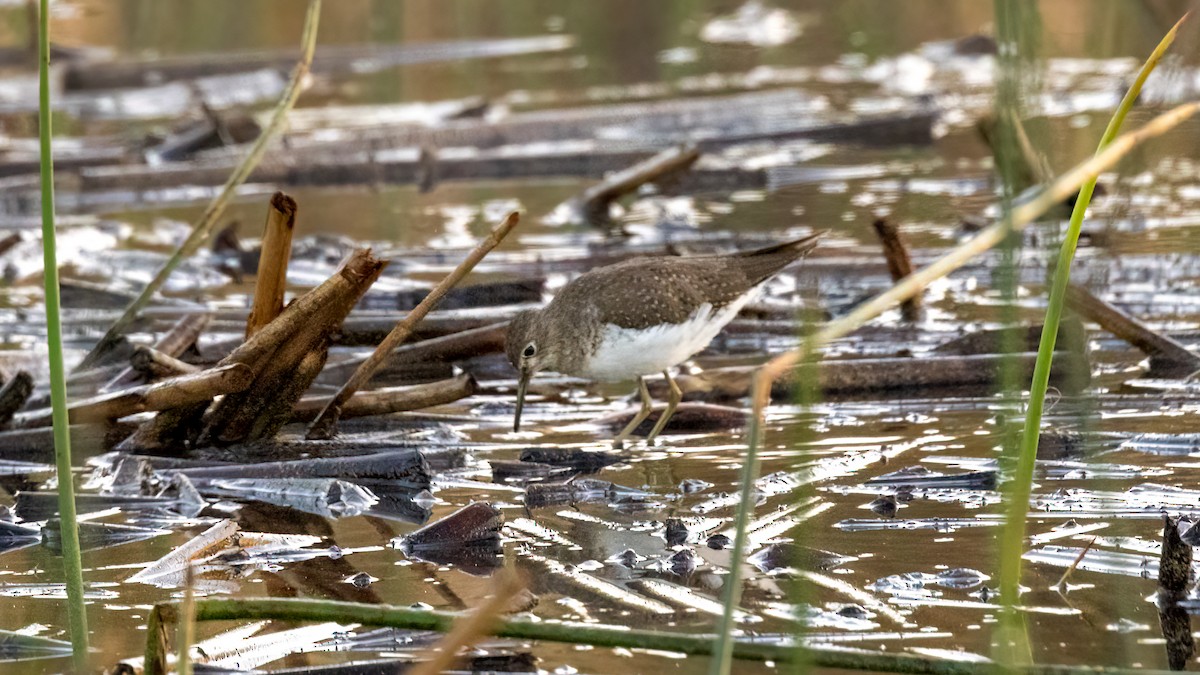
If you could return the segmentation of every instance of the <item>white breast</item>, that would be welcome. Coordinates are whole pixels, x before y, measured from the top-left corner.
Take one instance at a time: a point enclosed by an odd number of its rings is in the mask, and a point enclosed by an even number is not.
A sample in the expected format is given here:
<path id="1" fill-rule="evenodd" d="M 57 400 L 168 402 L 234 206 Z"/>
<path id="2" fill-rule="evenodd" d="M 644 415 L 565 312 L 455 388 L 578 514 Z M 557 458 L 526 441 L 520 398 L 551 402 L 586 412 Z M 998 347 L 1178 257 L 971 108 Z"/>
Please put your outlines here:
<path id="1" fill-rule="evenodd" d="M 711 304 L 703 304 L 682 324 L 662 324 L 646 329 L 629 329 L 610 324 L 605 326 L 598 349 L 587 362 L 579 375 L 600 381 L 622 381 L 660 372 L 679 364 L 705 348 L 727 323 L 732 320 L 746 303 L 757 296 L 761 286 L 755 288 L 732 303 L 716 311 Z"/>

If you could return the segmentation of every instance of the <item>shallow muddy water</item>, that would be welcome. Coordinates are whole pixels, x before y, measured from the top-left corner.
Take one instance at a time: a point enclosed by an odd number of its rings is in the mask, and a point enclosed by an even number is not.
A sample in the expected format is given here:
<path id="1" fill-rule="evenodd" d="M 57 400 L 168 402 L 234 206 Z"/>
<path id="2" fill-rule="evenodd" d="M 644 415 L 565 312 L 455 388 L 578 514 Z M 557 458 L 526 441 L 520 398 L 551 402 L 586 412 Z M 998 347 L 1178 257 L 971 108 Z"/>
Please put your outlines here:
<path id="1" fill-rule="evenodd" d="M 706 154 L 699 165 L 761 171 L 761 183 L 625 199 L 615 220 L 629 236 L 607 236 L 602 228 L 554 223 L 555 207 L 598 178 L 585 174 L 439 182 L 426 193 L 411 185 L 246 185 L 227 215 L 247 242 L 257 239 L 267 196 L 279 186 L 301 204 L 291 290 L 314 287 L 357 242 L 394 261 L 364 302 L 438 280 L 509 209 L 525 212 L 519 231 L 481 264 L 470 283 L 544 277 L 546 296 L 589 265 L 635 252 L 732 250 L 831 228 L 819 251 L 768 287 L 768 318 L 787 322 L 805 305 L 835 317 L 891 284 L 871 222 L 883 216 L 900 225 L 921 265 L 968 236 L 963 217 L 996 209 L 991 153 L 973 127 L 992 107 L 994 57 L 954 53 L 953 41 L 992 27 L 992 4 L 969 1 L 795 3 L 757 32 L 785 41 L 777 46 L 726 42 L 737 2 L 520 2 L 328 2 L 322 18 L 320 44 L 396 43 L 569 36 L 561 49 L 524 55 L 465 57 L 327 77 L 301 98 L 292 128 L 297 136 L 352 127 L 366 115 L 420 115 L 395 105 L 483 97 L 507 114 L 786 91 L 815 124 L 832 124 L 857 115 L 934 112 L 933 141 L 862 144 L 790 138 L 741 143 Z M 770 544 L 788 540 L 844 558 L 801 575 L 746 564 L 742 630 L 776 641 L 797 632 L 796 611 L 807 617 L 803 640 L 815 645 L 965 659 L 990 656 L 996 615 L 995 549 L 1002 510 L 995 478 L 943 485 L 923 473 L 994 472 L 1012 413 L 993 389 L 896 391 L 830 398 L 809 408 L 781 401 L 769 408 L 751 559 L 761 563 Z M 505 516 L 501 557 L 525 574 L 537 617 L 709 634 L 730 559 L 707 541 L 731 528 L 745 439 L 739 429 L 667 434 L 655 448 L 636 442 L 619 462 L 586 477 L 627 489 L 534 508 L 521 487 L 493 480 L 492 464 L 516 460 L 530 447 L 610 451 L 613 430 L 594 421 L 631 407 L 628 388 L 549 376 L 535 381 L 521 433 L 512 433 L 514 374 L 498 353 L 457 363 L 480 380 L 480 394 L 417 414 L 403 414 L 346 428 L 416 449 L 463 448 L 467 461 L 434 477 L 429 523 L 475 501 L 491 502 Z M 1039 463 L 1030 511 L 1022 604 L 1038 662 L 1165 668 L 1168 662 L 1153 596 L 1163 512 L 1200 516 L 1197 385 L 1145 377 L 1146 356 L 1094 325 L 1088 325 L 1091 382 L 1079 392 L 1055 392 L 1046 427 L 1077 434 L 1074 453 Z M 497 559 L 426 561 L 397 550 L 394 540 L 419 528 L 413 517 L 360 515 L 338 518 L 226 497 L 187 517 L 117 513 L 100 520 L 163 527 L 162 536 L 84 552 L 93 640 L 105 665 L 142 654 L 148 608 L 181 595 L 180 588 L 127 581 L 131 575 L 226 517 L 246 531 L 313 536 L 264 559 L 225 565 L 204 574 L 200 592 L 238 596 L 315 597 L 463 610 L 487 595 Z M 1196 160 L 1200 123 L 1193 120 L 1148 145 L 1102 180 L 1107 193 L 1092 204 L 1074 274 L 1077 282 L 1192 349 L 1200 342 L 1200 193 Z M 1055 172 L 1089 156 L 1126 84 L 1185 3 L 1057 2 L 1042 3 L 1040 93 L 1027 102 L 1030 135 Z M 57 3 L 55 33 L 66 43 L 110 48 L 125 57 L 293 47 L 303 19 L 295 2 L 170 3 L 83 0 Z M 141 287 L 216 188 L 71 190 L 59 196 L 64 219 L 60 254 L 67 280 L 101 282 L 121 298 Z M 940 342 L 1000 325 L 1002 256 L 990 253 L 927 291 L 923 320 L 907 326 L 895 310 L 827 349 L 830 357 L 927 357 Z M 4 200 L 6 226 L 24 239 L 0 258 L 8 284 L 0 289 L 0 371 L 28 370 L 44 385 L 39 257 L 30 211 L 15 199 Z M 0 553 L 0 628 L 66 640 L 60 562 L 46 546 L 34 545 Z M 700 672 L 708 661 L 674 654 L 542 644 L 530 648 L 547 673 Z M 291 639 L 287 647 L 219 663 L 232 668 L 303 666 L 414 651 L 400 643 L 352 650 L 354 627 L 321 625 Z M 245 310 L 254 286 L 219 273 L 220 259 L 207 252 L 179 270 L 155 311 Z M 1013 314 L 1023 323 L 1040 323 L 1045 272 L 1064 224 L 1061 213 L 1029 229 L 1017 258 L 1020 289 Z M 1184 31 L 1172 59 L 1152 81 L 1128 128 L 1197 93 L 1196 34 Z M 753 363 L 800 343 L 796 331 L 749 328 L 721 336 L 684 371 Z M 148 115 L 63 115 L 63 133 L 136 139 L 173 121 L 152 109 Z M 70 359 L 79 360 L 122 305 L 69 301 Z M 597 146 L 710 133 L 684 117 L 678 129 L 648 131 L 634 118 L 590 128 Z M 0 477 L 2 505 L 48 477 Z M 25 24 L 20 8 L 0 9 L 7 41 L 18 44 Z M 4 672 L 57 672 L 66 660 L 3 663 Z M 32 134 L 28 118 L 2 115 L 9 134 Z M 199 345 L 241 334 L 220 320 Z M 1066 568 L 1095 540 L 1064 589 L 1055 589 Z M 666 519 L 682 519 L 688 538 L 667 536 Z M 773 664 L 742 663 L 737 672 L 776 672 Z M 494 641 L 489 649 L 530 651 L 518 642 Z M 235 627 L 205 623 L 200 640 Z M 337 346 L 329 362 L 360 350 Z"/>

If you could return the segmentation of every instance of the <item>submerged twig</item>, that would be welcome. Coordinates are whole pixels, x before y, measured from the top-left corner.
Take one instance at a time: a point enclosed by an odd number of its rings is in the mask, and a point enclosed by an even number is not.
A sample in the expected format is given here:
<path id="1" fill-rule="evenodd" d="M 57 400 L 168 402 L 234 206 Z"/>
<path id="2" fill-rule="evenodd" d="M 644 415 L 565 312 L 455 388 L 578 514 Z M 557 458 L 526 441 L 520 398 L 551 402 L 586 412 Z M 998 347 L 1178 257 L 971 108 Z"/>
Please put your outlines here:
<path id="1" fill-rule="evenodd" d="M 229 177 L 220 193 L 208 206 L 188 237 L 177 249 L 136 298 L 83 360 L 78 368 L 88 368 L 98 363 L 107 353 L 118 338 L 164 284 L 173 271 L 188 257 L 194 253 L 207 239 L 239 187 L 251 174 L 262 158 L 270 142 L 282 128 L 288 112 L 297 100 L 311 65 L 315 47 L 321 0 L 309 0 L 303 33 L 301 55 L 288 84 L 269 121 L 242 161 Z"/>
<path id="2" fill-rule="evenodd" d="M 477 247 L 468 254 L 467 258 L 434 288 L 421 303 L 407 314 L 380 343 L 372 354 L 363 362 L 321 412 L 308 430 L 309 439 L 328 439 L 334 435 L 341 408 L 354 394 L 366 384 L 395 348 L 408 339 L 416 325 L 434 308 L 444 295 L 468 274 L 490 251 L 496 247 L 519 222 L 519 214 L 515 211 L 510 213 Z"/>

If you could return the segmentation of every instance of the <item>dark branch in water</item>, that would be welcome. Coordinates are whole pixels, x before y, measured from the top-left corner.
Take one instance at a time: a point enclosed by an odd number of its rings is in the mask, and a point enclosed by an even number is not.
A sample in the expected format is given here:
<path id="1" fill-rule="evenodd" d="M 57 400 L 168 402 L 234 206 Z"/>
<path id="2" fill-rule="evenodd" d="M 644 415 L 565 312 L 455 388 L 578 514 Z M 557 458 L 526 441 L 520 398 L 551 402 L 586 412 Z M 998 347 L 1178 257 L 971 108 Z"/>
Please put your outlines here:
<path id="1" fill-rule="evenodd" d="M 889 272 L 894 283 L 913 273 L 914 266 L 906 243 L 900 232 L 899 227 L 890 221 L 881 218 L 874 221 L 873 226 L 881 241 Z M 922 295 L 918 294 L 907 299 L 901 303 L 901 309 L 904 320 L 908 322 L 915 322 L 919 320 L 921 315 Z"/>
<path id="2" fill-rule="evenodd" d="M 1031 373 L 1036 359 L 1035 353 L 1019 353 L 1010 355 L 930 356 L 907 358 L 850 359 L 822 361 L 818 373 L 820 388 L 825 396 L 860 394 L 879 391 L 993 386 L 997 381 L 1006 361 L 1010 359 L 1014 370 L 1024 374 Z M 680 375 L 675 378 L 687 400 L 711 402 L 733 401 L 748 396 L 756 368 L 751 366 L 710 369 L 697 375 Z M 1077 389 L 1088 382 L 1090 371 L 1086 357 L 1080 354 L 1059 353 L 1051 376 L 1061 388 L 1068 391 Z M 790 400 L 796 395 L 798 378 L 804 366 L 796 366 L 772 385 L 771 394 L 772 400 Z M 665 384 L 655 381 L 650 388 L 653 395 L 665 389 Z"/>
<path id="3" fill-rule="evenodd" d="M 1072 285 L 1067 288 L 1067 301 L 1069 306 L 1087 319 L 1100 325 L 1103 329 L 1128 342 L 1150 357 L 1150 369 L 1148 375 L 1152 377 L 1173 378 L 1185 377 L 1200 370 L 1200 357 L 1187 350 L 1183 345 L 1169 337 L 1160 334 L 1150 329 L 1136 319 L 1097 297 L 1081 286 Z"/>
<path id="4" fill-rule="evenodd" d="M 696 146 L 690 144 L 663 151 L 628 168 L 610 175 L 598 184 L 590 187 L 563 205 L 568 210 L 571 222 L 599 225 L 607 224 L 610 219 L 610 205 L 617 199 L 636 190 L 641 186 L 685 171 L 699 159 L 700 151 Z"/>

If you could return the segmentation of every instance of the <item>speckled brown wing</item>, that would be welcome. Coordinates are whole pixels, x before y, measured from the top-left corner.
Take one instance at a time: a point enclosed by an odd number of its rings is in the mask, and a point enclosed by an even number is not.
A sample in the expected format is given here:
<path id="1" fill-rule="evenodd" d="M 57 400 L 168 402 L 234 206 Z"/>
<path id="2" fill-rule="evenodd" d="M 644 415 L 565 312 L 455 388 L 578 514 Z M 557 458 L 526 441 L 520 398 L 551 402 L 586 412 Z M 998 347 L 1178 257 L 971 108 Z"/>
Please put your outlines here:
<path id="1" fill-rule="evenodd" d="M 707 303 L 719 308 L 739 298 L 751 289 L 753 285 L 739 266 L 726 264 L 731 258 L 727 256 L 692 258 L 659 257 L 634 259 L 588 272 L 567 285 L 554 299 L 547 311 L 554 313 L 557 305 L 564 307 L 591 306 L 602 323 L 613 324 L 623 328 L 644 328 L 667 323 L 681 323 L 689 318 L 698 308 Z"/>

